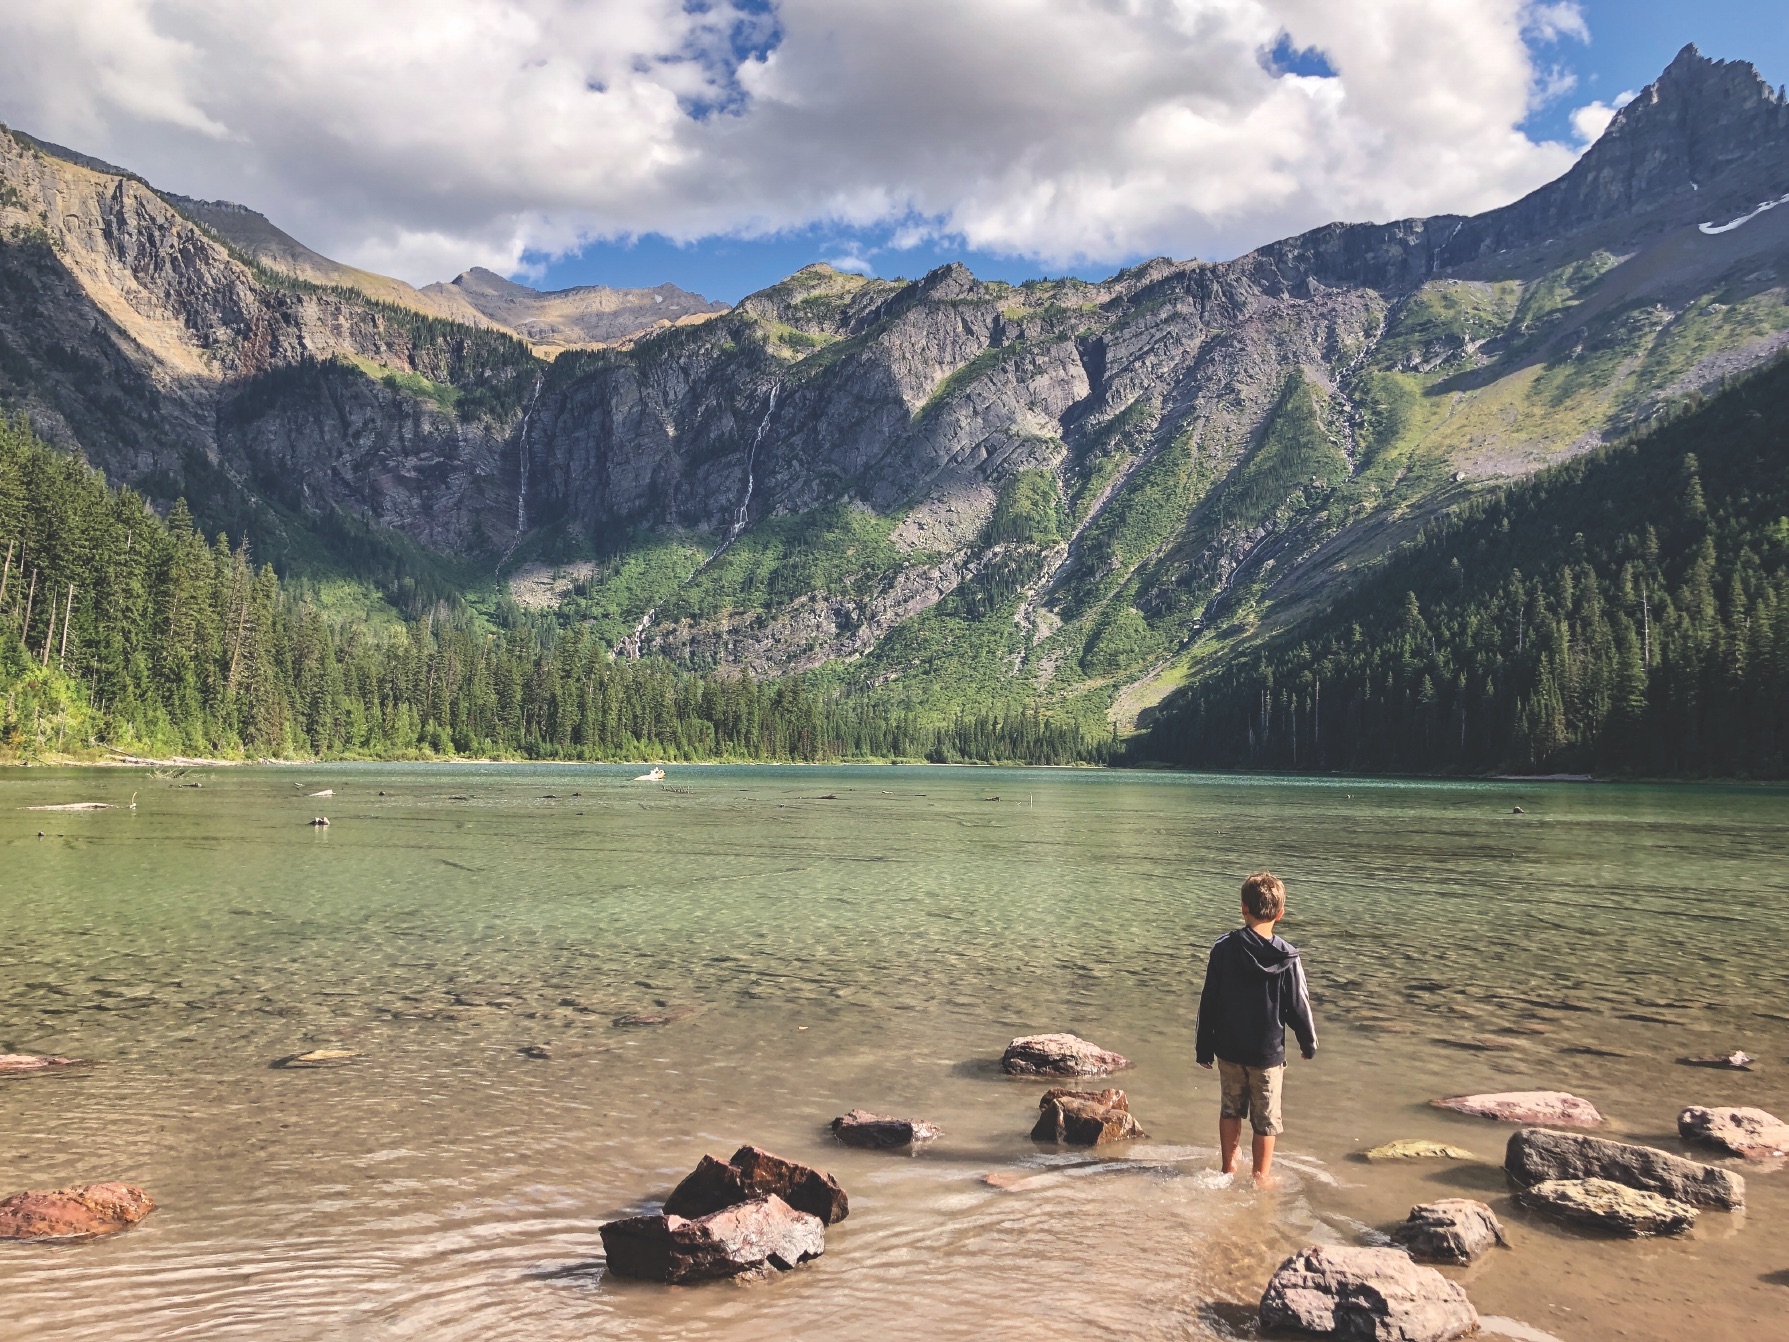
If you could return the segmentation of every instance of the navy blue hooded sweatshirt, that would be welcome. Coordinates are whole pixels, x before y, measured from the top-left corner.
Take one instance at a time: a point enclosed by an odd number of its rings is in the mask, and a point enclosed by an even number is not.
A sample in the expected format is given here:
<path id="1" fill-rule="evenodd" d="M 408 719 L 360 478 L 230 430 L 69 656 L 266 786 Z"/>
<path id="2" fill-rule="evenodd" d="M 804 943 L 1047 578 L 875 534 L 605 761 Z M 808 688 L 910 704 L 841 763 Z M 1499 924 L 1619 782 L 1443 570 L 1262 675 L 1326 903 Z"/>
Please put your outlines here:
<path id="1" fill-rule="evenodd" d="M 1264 938 L 1246 927 L 1222 935 L 1211 949 L 1198 1017 L 1196 1042 L 1197 1060 L 1202 1066 L 1216 1059 L 1251 1067 L 1273 1067 L 1285 1061 L 1284 1027 L 1291 1026 L 1307 1059 L 1315 1054 L 1317 1040 L 1306 981 L 1298 950 L 1279 937 Z"/>

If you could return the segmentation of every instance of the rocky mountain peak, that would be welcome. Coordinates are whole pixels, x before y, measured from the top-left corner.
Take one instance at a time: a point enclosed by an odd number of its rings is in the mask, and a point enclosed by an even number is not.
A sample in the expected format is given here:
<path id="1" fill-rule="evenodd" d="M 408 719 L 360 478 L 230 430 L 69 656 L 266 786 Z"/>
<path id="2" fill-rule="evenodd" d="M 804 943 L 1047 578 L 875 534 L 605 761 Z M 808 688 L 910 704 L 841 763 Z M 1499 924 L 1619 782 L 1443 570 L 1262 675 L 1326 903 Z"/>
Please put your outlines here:
<path id="1" fill-rule="evenodd" d="M 1668 227 L 1744 208 L 1781 192 L 1789 177 L 1789 102 L 1767 85 L 1750 62 L 1710 60 L 1692 44 L 1683 48 L 1659 77 L 1616 113 L 1603 134 L 1565 175 L 1510 205 L 1467 220 L 1436 255 L 1442 269 L 1495 253 L 1514 250 L 1599 227 L 1610 234 L 1603 245 L 1619 246 Z"/>

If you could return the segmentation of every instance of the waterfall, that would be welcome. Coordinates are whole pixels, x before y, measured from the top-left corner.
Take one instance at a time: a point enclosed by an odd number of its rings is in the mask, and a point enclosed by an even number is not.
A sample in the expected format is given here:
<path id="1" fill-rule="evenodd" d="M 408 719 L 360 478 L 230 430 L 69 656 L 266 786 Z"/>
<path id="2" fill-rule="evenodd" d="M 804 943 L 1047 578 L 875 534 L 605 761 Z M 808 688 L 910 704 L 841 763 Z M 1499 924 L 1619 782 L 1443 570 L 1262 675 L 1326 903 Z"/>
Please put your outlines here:
<path id="1" fill-rule="evenodd" d="M 767 434 L 779 391 L 779 384 L 772 384 L 766 412 L 749 447 L 746 466 L 746 483 L 743 497 L 736 511 L 734 520 L 725 539 L 679 585 L 679 589 L 685 587 L 724 554 L 746 527 L 749 507 L 755 483 L 755 461 L 758 449 Z M 645 634 L 655 620 L 657 611 L 656 605 L 643 614 L 629 635 L 615 644 L 615 654 L 637 659 L 642 655 Z"/>
<path id="2" fill-rule="evenodd" d="M 748 450 L 745 491 L 727 539 L 729 543 L 738 537 L 747 525 L 749 507 L 755 483 L 755 459 L 759 448 L 766 435 L 774 412 L 780 384 L 772 384 L 766 413 Z"/>
<path id="3" fill-rule="evenodd" d="M 526 528 L 526 507 L 529 462 L 528 441 L 530 423 L 544 384 L 544 374 L 539 374 L 523 413 L 519 431 L 518 459 L 519 481 L 515 512 L 515 535 L 497 564 L 498 574 L 519 546 Z"/>

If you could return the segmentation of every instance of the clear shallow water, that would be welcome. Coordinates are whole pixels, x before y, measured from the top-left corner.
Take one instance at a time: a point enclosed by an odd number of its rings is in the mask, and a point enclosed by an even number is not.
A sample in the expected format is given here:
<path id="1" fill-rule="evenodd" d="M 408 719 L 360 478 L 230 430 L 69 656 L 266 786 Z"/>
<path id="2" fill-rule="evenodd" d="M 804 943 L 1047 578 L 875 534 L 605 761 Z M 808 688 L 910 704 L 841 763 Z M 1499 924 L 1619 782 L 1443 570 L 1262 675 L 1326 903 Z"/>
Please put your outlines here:
<path id="1" fill-rule="evenodd" d="M 382 766 L 201 771 L 199 790 L 119 769 L 0 774 L 0 1050 L 65 1052 L 98 1061 L 88 1073 L 0 1082 L 0 1191 L 122 1178 L 146 1185 L 163 1208 L 128 1235 L 76 1247 L 0 1246 L 8 1338 L 517 1338 L 1197 1337 L 1246 1335 L 1249 1309 L 1278 1259 L 1311 1239 L 1358 1241 L 1434 1196 L 1485 1196 L 1506 1218 L 1515 1246 L 1463 1274 L 1480 1310 L 1574 1339 L 1765 1335 L 1789 1307 L 1789 1171 L 1754 1175 L 1747 1215 L 1708 1214 L 1688 1238 L 1634 1244 L 1579 1238 L 1522 1215 L 1492 1165 L 1369 1167 L 1350 1154 L 1398 1136 L 1443 1138 L 1496 1161 L 1510 1129 L 1428 1109 L 1435 1094 L 1558 1085 L 1593 1098 L 1618 1134 L 1668 1145 L 1683 1103 L 1751 1103 L 1789 1114 L 1789 795 L 1784 790 L 1272 780 L 996 770 L 681 768 L 661 787 L 631 782 L 635 768 Z M 1284 930 L 1308 955 L 1324 1048 L 1289 1077 L 1283 1187 L 1271 1193 L 1225 1187 L 1210 1175 L 1217 1084 L 1189 1058 L 1203 947 L 1231 922 L 1239 876 L 1264 864 L 1288 878 L 1293 910 Z M 603 1278 L 596 1224 L 661 1196 L 700 1155 L 749 1141 L 832 1169 L 853 1199 L 822 1260 L 773 1283 L 669 1290 Z M 1000 1077 L 992 1062 L 1015 1033 L 1075 1030 L 1137 1061 L 1121 1080 L 1152 1139 L 1121 1164 L 1055 1165 L 1026 1139 L 1039 1086 Z M 853 1105 L 929 1117 L 948 1135 L 912 1158 L 837 1149 L 822 1124 Z M 1679 1068 L 1674 1057 L 1741 1047 L 1761 1060 L 1750 1075 Z M 271 1070 L 270 1059 L 328 1045 L 361 1054 L 333 1071 Z M 137 812 L 22 812 L 36 802 L 129 800 Z M 1020 1192 L 983 1185 L 992 1170 L 1037 1172 Z M 614 1024 L 640 1011 L 676 1015 L 661 1027 Z"/>

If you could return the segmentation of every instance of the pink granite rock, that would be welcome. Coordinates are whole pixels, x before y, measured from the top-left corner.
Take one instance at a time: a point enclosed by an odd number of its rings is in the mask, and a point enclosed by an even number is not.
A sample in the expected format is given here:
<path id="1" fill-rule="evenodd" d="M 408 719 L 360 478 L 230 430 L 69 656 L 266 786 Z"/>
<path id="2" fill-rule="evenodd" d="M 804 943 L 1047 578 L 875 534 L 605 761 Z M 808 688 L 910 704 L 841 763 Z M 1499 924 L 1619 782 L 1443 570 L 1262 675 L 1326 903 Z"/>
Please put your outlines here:
<path id="1" fill-rule="evenodd" d="M 1432 1101 L 1431 1106 L 1505 1122 L 1589 1127 L 1601 1124 L 1602 1116 L 1588 1100 L 1567 1093 L 1554 1091 L 1522 1091 L 1455 1096 Z"/>
<path id="2" fill-rule="evenodd" d="M 1751 1160 L 1770 1160 L 1789 1155 L 1789 1125 L 1767 1111 L 1750 1107 L 1713 1108 L 1689 1106 L 1680 1113 L 1677 1124 L 1680 1136 L 1686 1140 L 1708 1145 Z"/>

